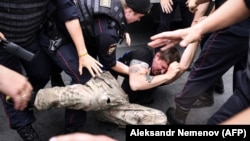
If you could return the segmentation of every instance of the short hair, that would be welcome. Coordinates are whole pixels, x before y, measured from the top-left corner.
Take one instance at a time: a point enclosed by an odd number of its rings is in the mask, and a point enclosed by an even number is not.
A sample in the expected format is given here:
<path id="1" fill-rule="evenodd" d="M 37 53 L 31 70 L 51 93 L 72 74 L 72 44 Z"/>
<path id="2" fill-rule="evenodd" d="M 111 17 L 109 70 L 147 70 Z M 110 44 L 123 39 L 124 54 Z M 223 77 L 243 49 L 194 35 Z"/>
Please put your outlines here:
<path id="1" fill-rule="evenodd" d="M 175 61 L 178 61 L 179 63 L 180 59 L 180 54 L 177 48 L 176 47 L 172 47 L 170 48 L 169 48 L 163 51 L 162 50 L 158 51 L 160 54 L 160 59 L 164 60 L 169 64 L 170 64 Z"/>

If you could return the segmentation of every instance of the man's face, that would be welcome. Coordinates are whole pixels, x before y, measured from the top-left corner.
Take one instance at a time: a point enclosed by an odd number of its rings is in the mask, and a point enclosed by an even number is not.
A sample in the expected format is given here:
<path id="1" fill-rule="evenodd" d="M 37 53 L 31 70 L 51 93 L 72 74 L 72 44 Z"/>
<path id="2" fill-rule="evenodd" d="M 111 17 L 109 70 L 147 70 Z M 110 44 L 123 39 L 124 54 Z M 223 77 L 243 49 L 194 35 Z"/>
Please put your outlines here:
<path id="1" fill-rule="evenodd" d="M 153 60 L 152 64 L 151 71 L 153 74 L 153 75 L 157 75 L 166 73 L 168 69 L 168 65 L 169 66 L 167 62 L 164 60 L 160 59 L 160 57 L 159 53 L 156 53 L 156 54 Z"/>
<path id="2" fill-rule="evenodd" d="M 125 11 L 125 17 L 128 24 L 133 23 L 137 21 L 140 21 L 143 16 L 145 16 L 145 14 L 142 14 L 134 12 L 131 8 L 126 8 Z"/>

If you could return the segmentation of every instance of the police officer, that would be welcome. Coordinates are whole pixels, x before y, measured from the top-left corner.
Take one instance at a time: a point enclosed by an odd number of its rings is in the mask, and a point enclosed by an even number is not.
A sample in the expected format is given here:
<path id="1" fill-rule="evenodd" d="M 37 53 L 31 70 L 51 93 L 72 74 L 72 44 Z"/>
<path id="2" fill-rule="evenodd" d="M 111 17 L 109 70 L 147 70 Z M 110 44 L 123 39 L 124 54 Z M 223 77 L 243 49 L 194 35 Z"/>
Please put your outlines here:
<path id="1" fill-rule="evenodd" d="M 2 32 L 6 40 L 13 42 L 21 46 L 27 50 L 35 54 L 35 58 L 30 62 L 25 61 L 20 59 L 12 54 L 8 52 L 4 49 L 3 44 L 0 45 L 0 53 L 1 55 L 0 60 L 0 64 L 1 64 L 23 75 L 22 67 L 23 67 L 29 80 L 34 88 L 33 90 L 36 91 L 45 86 L 49 79 L 49 63 L 45 55 L 41 50 L 37 40 L 38 31 L 43 21 L 46 10 L 45 8 L 49 0 L 29 0 L 24 2 L 10 1 L 1 1 L 1 8 L 0 15 L 1 19 L 0 24 L 0 32 Z M 19 134 L 24 140 L 33 139 L 39 140 L 37 135 L 31 125 L 35 121 L 35 117 L 33 116 L 33 112 L 28 110 L 28 108 L 21 111 L 14 109 L 14 105 L 11 103 L 6 103 L 6 96 L 1 96 L 6 113 L 7 117 L 9 118 L 10 128 L 16 130 Z"/>
<path id="2" fill-rule="evenodd" d="M 85 43 L 87 50 L 83 50 L 79 47 L 75 46 L 69 36 L 70 33 L 66 32 L 65 28 L 61 21 L 61 17 L 54 15 L 52 10 L 49 19 L 49 23 L 42 36 L 41 44 L 51 57 L 72 79 L 71 84 L 85 84 L 91 77 L 97 75 L 95 74 L 102 71 L 98 69 L 87 69 L 82 66 L 91 59 L 98 58 L 101 64 L 96 63 L 94 66 L 99 66 L 103 65 L 104 70 L 112 69 L 124 74 L 128 74 L 128 67 L 120 62 L 116 62 L 116 53 L 115 53 L 118 41 L 123 38 L 126 24 L 138 21 L 146 14 L 150 13 L 151 5 L 150 0 L 80 0 L 76 0 L 75 3 L 78 9 L 80 16 L 81 23 L 84 34 L 84 37 L 78 37 L 84 39 Z M 66 128 L 66 132 L 74 132 L 84 125 L 86 117 L 86 113 L 81 110 L 72 110 L 66 109 Z M 99 6 L 96 6 L 97 2 Z M 71 123 L 67 122 L 67 121 L 71 121 Z"/>
<path id="3" fill-rule="evenodd" d="M 161 0 L 160 3 L 160 21 L 159 26 L 157 30 L 157 34 L 158 33 L 171 30 L 170 28 L 171 26 L 172 21 L 173 23 L 173 18 L 176 12 L 176 9 L 178 5 L 180 9 L 180 12 L 182 20 L 182 27 L 188 27 L 191 25 L 194 15 L 193 13 L 189 11 L 188 7 L 186 6 L 187 0 Z"/>
<path id="4" fill-rule="evenodd" d="M 184 47 L 191 42 L 196 41 L 200 39 L 202 35 L 208 32 L 215 31 L 223 28 L 227 28 L 230 25 L 232 25 L 249 17 L 250 9 L 250 0 L 239 0 L 237 1 L 228 1 L 223 4 L 218 10 L 206 19 L 193 27 L 188 29 L 183 29 L 169 33 L 164 33 L 151 38 L 155 40 L 160 39 L 162 44 L 166 39 L 177 39 L 181 46 Z M 250 98 L 249 96 L 250 92 L 249 86 L 250 74 L 250 50 L 248 49 L 247 67 L 238 75 L 241 80 L 239 85 L 236 85 L 234 93 L 231 100 L 229 100 L 223 105 L 219 111 L 215 113 L 214 118 L 211 118 L 208 123 L 212 124 L 221 123 L 221 121 L 226 121 L 221 124 L 230 122 L 233 119 L 235 123 L 231 124 L 241 124 L 242 121 L 237 122 L 235 119 L 239 120 L 241 118 L 236 118 L 237 116 L 237 113 L 242 114 L 239 112 L 245 112 L 249 110 Z M 159 43 L 154 41 L 148 44 L 152 46 L 152 47 L 156 47 Z M 204 0 L 196 0 L 195 4 L 199 4 L 200 2 L 204 2 Z M 242 118 L 248 119 L 249 115 L 248 117 L 244 117 Z M 243 114 L 243 117 L 248 115 Z M 191 8 L 195 8 L 197 6 L 193 5 L 195 6 Z M 173 41 L 177 44 L 176 40 Z M 236 117 L 230 118 L 235 115 Z M 230 9 L 230 12 L 227 10 Z"/>
<path id="5" fill-rule="evenodd" d="M 195 63 L 195 67 L 190 71 L 189 78 L 184 88 L 181 92 L 177 94 L 175 99 L 176 105 L 176 109 L 171 107 L 167 110 L 167 114 L 170 124 L 185 124 L 185 121 L 194 101 L 207 89 L 213 85 L 217 78 L 221 76 L 234 65 L 234 72 L 236 72 L 234 76 L 236 82 L 240 77 L 236 75 L 245 68 L 246 63 L 246 59 L 248 47 L 248 41 L 250 25 L 250 21 L 248 17 L 248 19 L 224 29 L 212 33 L 207 40 L 198 58 Z M 235 83 L 234 92 L 237 85 L 238 88 L 247 87 L 242 90 L 244 91 L 248 91 L 248 87 L 247 83 Z M 233 104 L 229 104 L 232 109 L 237 109 L 232 112 L 233 114 L 237 110 L 239 110 L 241 105 Z M 240 49 L 236 49 L 237 45 L 242 47 Z M 245 84 L 239 87 L 238 84 Z M 205 23 L 206 19 L 200 23 Z M 225 112 L 229 113 L 230 109 Z M 153 42 L 148 45 L 153 45 Z M 222 119 L 222 116 L 217 116 Z M 195 24 L 194 27 L 198 27 Z M 219 0 L 215 2 L 220 2 Z M 220 56 L 223 54 L 223 57 Z M 237 106 L 237 108 L 233 108 Z"/>
<path id="6" fill-rule="evenodd" d="M 247 55 L 248 43 L 250 24 L 250 18 L 223 30 L 216 32 L 212 33 L 206 41 L 197 60 L 196 61 L 193 68 L 190 73 L 189 78 L 182 92 L 178 93 L 175 100 L 177 105 L 176 110 L 169 108 L 167 113 L 170 123 L 175 124 L 184 124 L 190 109 L 189 105 L 200 95 L 197 93 L 208 94 L 201 99 L 200 98 L 200 102 L 214 102 L 212 93 L 208 93 L 209 89 L 214 86 L 215 82 L 227 71 L 234 65 L 234 77 L 233 81 L 235 82 L 237 79 L 237 71 L 240 71 L 245 68 L 246 59 Z M 224 0 L 215 0 L 215 7 L 217 8 L 221 5 Z M 196 107 L 202 105 L 201 103 L 196 103 Z M 236 49 L 237 46 L 241 46 L 240 50 Z M 190 95 L 194 97 L 190 100 Z M 185 98 L 189 97 L 188 100 Z M 223 54 L 223 57 L 220 56 Z M 234 85 L 233 88 L 234 91 Z"/>
<path id="7" fill-rule="evenodd" d="M 87 11 L 93 10 L 94 14 L 88 13 L 81 13 L 84 15 L 90 15 L 90 17 L 96 17 L 92 19 L 88 19 L 83 22 L 87 26 L 84 26 L 85 30 L 84 34 L 88 40 L 87 47 L 89 51 L 92 56 L 98 56 L 99 61 L 104 65 L 103 69 L 108 70 L 112 69 L 117 72 L 124 74 L 128 74 L 128 67 L 122 63 L 116 60 L 116 50 L 118 42 L 123 40 L 126 26 L 128 24 L 139 21 L 142 17 L 150 12 L 152 6 L 149 0 L 145 0 L 141 1 L 137 0 L 106 0 L 108 1 L 102 0 L 98 0 L 100 4 L 99 8 L 92 6 L 97 2 L 92 1 L 91 5 Z M 77 4 L 78 6 L 82 4 L 81 0 Z M 88 22 L 93 20 L 93 23 Z"/>
<path id="8" fill-rule="evenodd" d="M 23 60 L 21 60 L 5 50 L 1 44 L 0 47 L 0 64 L 5 66 L 22 74 L 22 65 L 27 75 L 27 76 L 33 87 L 35 92 L 44 87 L 47 83 L 49 79 L 50 73 L 50 62 L 47 57 L 43 52 L 40 47 L 38 40 L 38 36 L 41 25 L 42 26 L 46 16 L 46 11 L 49 0 L 27 0 L 22 2 L 12 1 L 2 1 L 1 4 L 2 9 L 0 13 L 1 18 L 0 25 L 0 30 L 3 34 L 6 39 L 19 45 L 35 54 L 34 58 L 31 62 L 27 62 Z M 25 141 L 36 140 L 41 140 L 31 125 L 35 120 L 35 118 L 32 111 L 28 110 L 28 107 L 22 111 L 18 111 L 14 109 L 14 104 L 6 102 L 6 96 L 1 96 L 3 103 L 6 108 L 6 112 L 10 122 L 10 128 L 16 130 L 19 134 Z M 72 15 L 77 17 L 77 11 L 75 6 L 73 2 L 69 0 L 55 0 L 60 10 L 59 12 L 63 17 L 64 21 L 72 19 Z M 76 34 L 76 36 L 72 36 L 73 39 L 81 35 L 76 31 L 72 32 L 73 28 L 77 27 L 74 20 L 73 20 L 66 23 L 68 30 L 72 33 Z M 78 25 L 80 27 L 79 22 Z"/>

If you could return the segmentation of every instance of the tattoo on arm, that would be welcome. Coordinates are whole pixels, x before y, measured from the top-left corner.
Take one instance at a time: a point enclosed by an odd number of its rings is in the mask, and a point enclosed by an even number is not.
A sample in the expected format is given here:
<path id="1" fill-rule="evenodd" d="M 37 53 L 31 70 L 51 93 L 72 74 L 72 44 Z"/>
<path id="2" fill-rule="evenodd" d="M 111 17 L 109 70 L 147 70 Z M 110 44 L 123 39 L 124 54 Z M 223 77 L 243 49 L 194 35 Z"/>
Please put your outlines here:
<path id="1" fill-rule="evenodd" d="M 144 62 L 139 60 L 133 59 L 130 64 L 130 66 L 133 66 L 129 68 L 132 68 L 130 69 L 130 73 L 137 73 L 139 70 L 144 69 L 148 69 L 149 67 L 149 65 L 148 64 Z"/>
<path id="2" fill-rule="evenodd" d="M 149 69 L 149 65 L 148 64 L 144 62 L 139 60 L 133 59 L 130 64 L 130 66 L 133 66 L 131 67 L 130 68 L 130 73 L 136 73 L 141 70 L 143 69 L 143 70 L 147 70 Z M 143 75 L 145 76 L 147 82 L 150 83 L 152 82 L 153 76 L 152 76 L 148 74 Z M 148 71 L 144 71 L 146 72 Z"/>
<path id="3" fill-rule="evenodd" d="M 151 83 L 153 79 L 153 76 L 147 75 L 145 75 L 146 81 L 149 83 Z"/>

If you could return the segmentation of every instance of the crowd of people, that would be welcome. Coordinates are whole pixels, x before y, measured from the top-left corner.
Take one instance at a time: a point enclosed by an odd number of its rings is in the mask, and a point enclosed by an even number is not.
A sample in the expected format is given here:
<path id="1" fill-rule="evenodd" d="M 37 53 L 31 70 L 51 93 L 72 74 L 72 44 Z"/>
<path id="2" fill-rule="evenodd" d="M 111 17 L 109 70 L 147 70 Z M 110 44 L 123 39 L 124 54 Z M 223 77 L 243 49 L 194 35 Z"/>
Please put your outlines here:
<path id="1" fill-rule="evenodd" d="M 203 14 L 208 7 L 209 0 L 188 0 L 181 4 L 185 24 L 185 28 L 173 31 L 169 29 L 172 13 L 179 1 L 175 0 L 161 0 L 161 20 L 157 35 L 152 36 L 147 46 L 127 52 L 120 58 L 116 57 L 117 45 L 124 40 L 129 41 L 126 31 L 127 25 L 141 20 L 143 16 L 149 14 L 152 7 L 150 0 L 94 0 L 90 1 L 86 0 L 30 0 L 26 2 L 4 1 L 0 13 L 3 20 L 0 21 L 0 41 L 6 40 L 16 43 L 36 56 L 29 62 L 21 59 L 5 49 L 7 45 L 0 42 L 0 87 L 1 97 L 9 123 L 10 128 L 16 131 L 24 141 L 40 141 L 41 139 L 32 125 L 36 120 L 33 111 L 29 109 L 34 103 L 36 96 L 55 75 L 59 76 L 62 71 L 70 76 L 72 86 L 79 84 L 86 87 L 89 81 L 100 76 L 106 71 L 110 71 L 115 79 L 119 75 L 124 77 L 121 87 L 128 96 L 128 103 L 142 105 L 153 102 L 151 95 L 158 86 L 171 83 L 178 79 L 189 67 L 193 61 L 198 45 L 202 48 L 190 71 L 186 84 L 180 93 L 175 94 L 175 107 L 169 107 L 165 114 L 159 114 L 171 124 L 186 124 L 186 119 L 191 108 L 196 107 L 210 106 L 213 101 L 213 92 L 218 82 L 224 73 L 234 66 L 233 81 L 233 94 L 209 119 L 207 124 L 250 124 L 246 117 L 249 113 L 250 98 L 249 91 L 250 67 L 249 38 L 250 22 L 249 18 L 250 12 L 250 0 L 215 0 L 215 10 L 208 15 Z M 85 126 L 88 106 L 81 109 L 72 108 L 74 103 L 65 106 L 65 132 L 60 136 L 51 138 L 50 141 L 78 140 L 78 138 L 85 140 L 116 140 L 104 135 L 93 135 L 86 133 L 79 133 L 79 129 Z M 186 49 L 181 56 L 175 46 L 177 44 Z M 55 82 L 55 86 L 65 88 L 63 82 Z M 127 107 L 135 111 L 138 106 L 133 107 Z M 50 94 L 58 95 L 58 91 L 54 91 Z M 109 83 L 105 79 L 101 79 L 103 83 Z M 95 94 L 99 91 L 89 90 Z M 118 110 L 112 107 L 108 110 Z M 106 117 L 112 113 L 106 112 Z M 156 118 L 154 123 L 159 123 Z M 96 8 L 96 2 L 100 4 Z M 164 14 L 170 16 L 164 18 Z M 43 99 L 49 103 L 49 99 Z M 113 83 L 107 85 L 112 87 Z M 59 77 L 58 81 L 63 81 Z M 118 109 L 123 112 L 123 108 Z M 152 48 L 160 48 L 155 50 Z"/>

